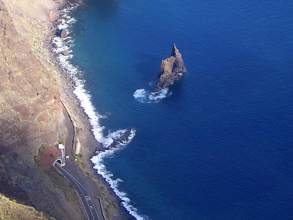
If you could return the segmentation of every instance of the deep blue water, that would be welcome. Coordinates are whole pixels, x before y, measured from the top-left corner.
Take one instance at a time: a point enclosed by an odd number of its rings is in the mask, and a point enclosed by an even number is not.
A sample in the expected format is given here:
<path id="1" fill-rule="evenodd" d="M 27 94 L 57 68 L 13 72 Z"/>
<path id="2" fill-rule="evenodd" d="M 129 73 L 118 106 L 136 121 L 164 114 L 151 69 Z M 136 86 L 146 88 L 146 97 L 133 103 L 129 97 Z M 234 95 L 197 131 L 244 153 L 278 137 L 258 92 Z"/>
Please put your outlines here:
<path id="1" fill-rule="evenodd" d="M 135 139 L 123 150 L 106 160 L 107 168 L 124 181 L 119 188 L 127 193 L 140 213 L 156 220 L 293 220 L 293 5 L 293 1 L 260 0 L 256 1 L 236 0 L 183 0 L 179 1 L 167 0 L 143 0 L 139 1 L 121 0 L 88 0 L 87 5 L 79 9 L 74 15 L 78 20 L 74 27 L 75 48 L 73 61 L 83 70 L 87 89 L 91 92 L 97 111 L 109 117 L 101 122 L 111 131 L 119 128 L 134 127 L 137 131 Z M 139 88 L 148 88 L 148 84 L 156 80 L 161 59 L 169 55 L 172 42 L 176 42 L 184 57 L 188 71 L 186 77 L 173 90 L 173 95 L 157 104 L 142 104 L 133 99 L 133 92 Z"/>

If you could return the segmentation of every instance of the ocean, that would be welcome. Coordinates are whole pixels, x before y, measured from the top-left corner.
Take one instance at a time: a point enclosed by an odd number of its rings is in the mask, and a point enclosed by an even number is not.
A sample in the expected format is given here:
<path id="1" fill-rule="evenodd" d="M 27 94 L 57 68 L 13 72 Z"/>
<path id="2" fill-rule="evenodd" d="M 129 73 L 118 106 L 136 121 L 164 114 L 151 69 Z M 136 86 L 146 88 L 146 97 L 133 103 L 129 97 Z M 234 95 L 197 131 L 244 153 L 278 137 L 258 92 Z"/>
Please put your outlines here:
<path id="1" fill-rule="evenodd" d="M 60 61 L 76 83 L 75 93 L 81 101 L 81 105 L 89 117 L 97 140 L 103 142 L 106 136 L 119 129 L 132 128 L 133 138 L 117 152 L 109 151 L 92 159 L 99 174 L 103 175 L 120 198 L 128 211 L 137 219 L 174 220 L 293 220 L 293 37 L 293 2 L 288 0 L 281 1 L 269 0 L 248 1 L 240 0 L 183 0 L 179 1 L 161 0 L 122 1 L 116 0 L 87 0 L 85 4 L 76 10 L 64 12 L 64 25 L 72 32 L 67 43 L 70 56 L 59 56 Z M 133 96 L 139 88 L 149 92 L 157 79 L 161 60 L 169 56 L 174 41 L 183 55 L 188 71 L 183 80 L 176 84 L 169 96 L 155 102 L 149 102 Z M 65 46 L 57 39 L 56 44 Z"/>

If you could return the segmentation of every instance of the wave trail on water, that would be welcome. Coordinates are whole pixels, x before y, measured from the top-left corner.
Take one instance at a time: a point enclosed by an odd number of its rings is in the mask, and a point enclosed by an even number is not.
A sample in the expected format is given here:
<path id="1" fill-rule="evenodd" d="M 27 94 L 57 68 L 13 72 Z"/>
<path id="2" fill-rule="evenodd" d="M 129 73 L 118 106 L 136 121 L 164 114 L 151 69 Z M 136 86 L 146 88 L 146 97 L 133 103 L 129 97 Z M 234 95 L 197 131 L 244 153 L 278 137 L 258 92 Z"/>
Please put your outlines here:
<path id="1" fill-rule="evenodd" d="M 119 190 L 119 184 L 122 180 L 113 178 L 114 175 L 108 170 L 104 164 L 104 159 L 112 155 L 117 151 L 131 142 L 135 135 L 135 129 L 121 129 L 113 132 L 109 132 L 107 136 L 102 135 L 105 128 L 100 124 L 100 119 L 105 117 L 97 112 L 95 107 L 92 102 L 90 92 L 85 87 L 85 80 L 80 77 L 81 71 L 71 63 L 71 59 L 73 58 L 72 49 L 74 45 L 74 40 L 71 35 L 71 29 L 76 20 L 72 17 L 72 13 L 79 5 L 71 5 L 73 6 L 61 10 L 59 19 L 58 20 L 57 28 L 61 30 L 65 29 L 69 35 L 62 39 L 60 36 L 55 36 L 52 41 L 53 48 L 53 52 L 57 55 L 57 59 L 61 68 L 68 74 L 74 85 L 74 89 L 73 92 L 79 101 L 80 105 L 87 116 L 89 120 L 93 134 L 96 140 L 103 145 L 104 151 L 98 153 L 98 155 L 92 157 L 91 160 L 94 165 L 93 169 L 96 169 L 98 174 L 104 178 L 113 190 L 117 196 L 121 199 L 121 203 L 130 214 L 137 219 L 140 220 L 146 219 L 147 217 L 140 215 L 137 210 L 132 204 L 130 199 L 125 192 Z"/>

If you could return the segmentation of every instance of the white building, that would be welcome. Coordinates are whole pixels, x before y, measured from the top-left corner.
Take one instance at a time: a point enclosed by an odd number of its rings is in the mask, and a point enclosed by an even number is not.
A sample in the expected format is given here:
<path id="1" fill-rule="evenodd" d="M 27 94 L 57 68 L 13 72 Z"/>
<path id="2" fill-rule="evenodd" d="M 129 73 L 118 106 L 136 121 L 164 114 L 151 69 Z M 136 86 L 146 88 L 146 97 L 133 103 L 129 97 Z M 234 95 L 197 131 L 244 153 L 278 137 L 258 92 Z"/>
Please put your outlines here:
<path id="1" fill-rule="evenodd" d="M 61 159 L 60 157 L 61 161 L 61 166 L 65 166 L 65 146 L 62 144 L 58 144 L 58 148 L 60 149 L 61 153 Z"/>
<path id="2" fill-rule="evenodd" d="M 65 146 L 62 144 L 58 144 L 58 148 L 61 150 L 65 150 Z"/>

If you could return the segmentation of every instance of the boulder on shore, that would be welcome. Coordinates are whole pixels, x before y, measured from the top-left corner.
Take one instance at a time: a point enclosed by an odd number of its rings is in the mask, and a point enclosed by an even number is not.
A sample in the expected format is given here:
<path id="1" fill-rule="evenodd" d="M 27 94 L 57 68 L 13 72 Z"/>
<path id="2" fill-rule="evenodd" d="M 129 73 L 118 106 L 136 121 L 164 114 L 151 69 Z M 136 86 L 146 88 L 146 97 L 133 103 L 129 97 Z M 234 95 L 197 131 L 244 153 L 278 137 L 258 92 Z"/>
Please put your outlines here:
<path id="1" fill-rule="evenodd" d="M 186 71 L 186 68 L 183 60 L 182 55 L 179 50 L 174 43 L 172 49 L 171 56 L 161 61 L 161 68 L 160 72 L 159 79 L 155 87 L 155 91 L 157 91 L 168 88 L 174 84 L 177 81 L 181 79 Z"/>
<path id="2" fill-rule="evenodd" d="M 64 56 L 68 56 L 70 54 L 69 50 L 65 49 L 67 50 L 65 50 L 60 53 Z"/>
<path id="3" fill-rule="evenodd" d="M 65 29 L 57 29 L 56 32 L 56 36 L 63 38 L 66 38 L 68 35 L 69 34 L 67 30 Z"/>

